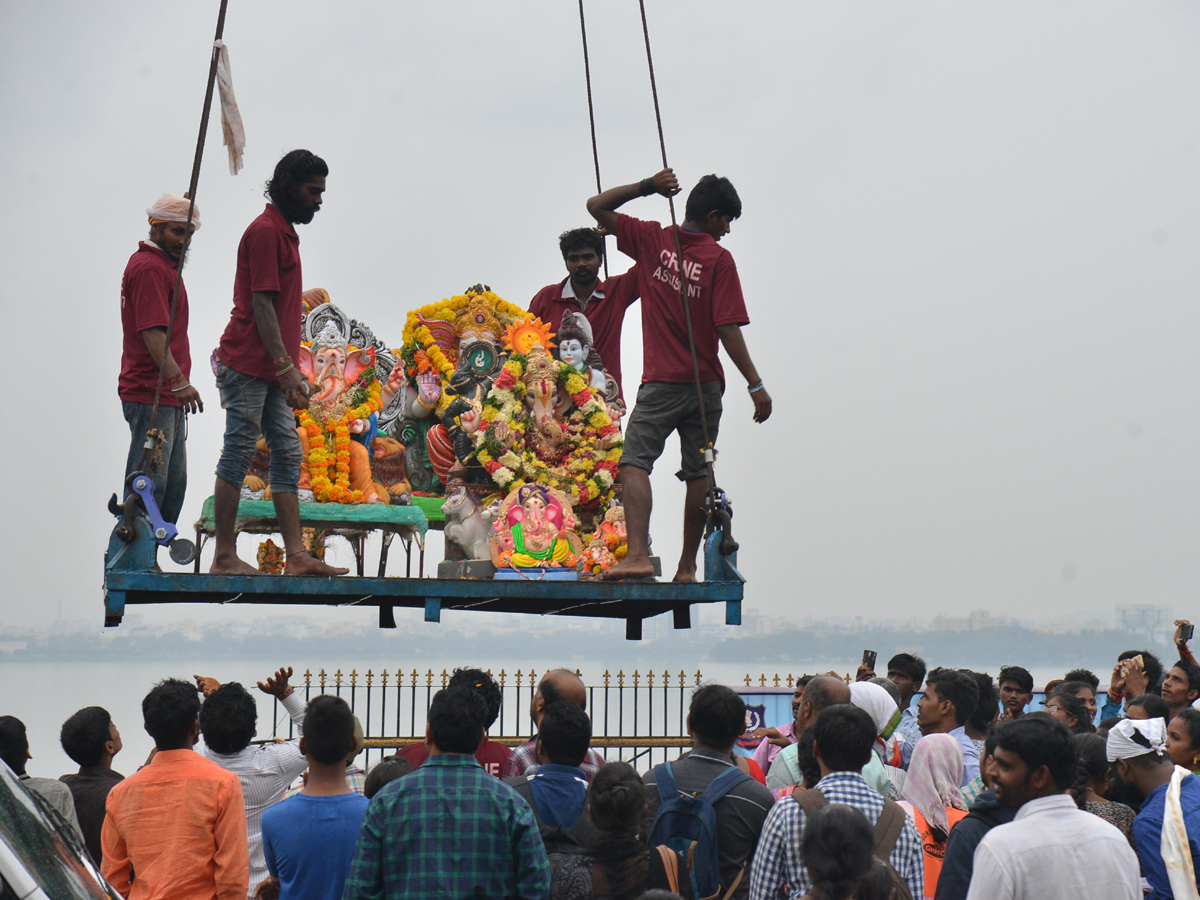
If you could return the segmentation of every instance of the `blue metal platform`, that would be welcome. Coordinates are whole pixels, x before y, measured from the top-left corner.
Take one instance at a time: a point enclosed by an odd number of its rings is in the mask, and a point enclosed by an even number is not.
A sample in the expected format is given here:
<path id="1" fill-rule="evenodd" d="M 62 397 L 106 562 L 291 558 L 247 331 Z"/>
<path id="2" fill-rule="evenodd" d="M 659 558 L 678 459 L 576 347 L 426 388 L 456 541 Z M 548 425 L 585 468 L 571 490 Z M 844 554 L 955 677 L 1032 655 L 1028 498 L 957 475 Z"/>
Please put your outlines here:
<path id="1" fill-rule="evenodd" d="M 690 628 L 690 604 L 725 602 L 727 624 L 740 624 L 745 581 L 736 568 L 736 553 L 726 558 L 717 549 L 722 533 L 714 532 L 705 543 L 705 581 L 695 585 L 647 581 L 609 582 L 539 580 L 534 574 L 525 580 L 458 580 L 392 577 L 356 577 L 320 578 L 280 575 L 242 576 L 161 572 L 155 570 L 155 544 L 144 519 L 136 519 L 134 540 L 125 543 L 113 535 L 106 555 L 104 584 L 106 625 L 118 625 L 128 605 L 172 603 L 221 603 L 314 606 L 378 606 L 380 627 L 395 627 L 394 608 L 424 608 L 425 621 L 438 622 L 442 609 L 625 619 L 627 638 L 640 640 L 642 620 L 671 611 L 676 628 Z"/>

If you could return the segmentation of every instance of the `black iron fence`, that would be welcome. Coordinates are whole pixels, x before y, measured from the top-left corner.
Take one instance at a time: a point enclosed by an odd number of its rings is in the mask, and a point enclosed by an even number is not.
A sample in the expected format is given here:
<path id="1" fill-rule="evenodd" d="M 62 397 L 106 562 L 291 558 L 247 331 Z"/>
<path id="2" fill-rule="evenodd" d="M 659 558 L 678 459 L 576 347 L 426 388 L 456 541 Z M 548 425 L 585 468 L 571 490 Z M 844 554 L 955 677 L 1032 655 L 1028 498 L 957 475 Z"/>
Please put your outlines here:
<path id="1" fill-rule="evenodd" d="M 666 670 L 612 674 L 606 669 L 597 682 L 587 686 L 588 709 L 593 725 L 593 748 L 608 760 L 625 760 L 644 770 L 679 755 L 680 749 L 691 745 L 684 726 L 692 689 L 705 682 L 702 672 L 673 674 Z M 426 712 L 434 694 L 448 683 L 450 671 L 416 670 L 349 672 L 304 671 L 303 683 L 295 686 L 308 699 L 319 694 L 334 694 L 345 699 L 363 724 L 366 751 L 359 761 L 365 768 L 398 748 L 424 741 Z M 499 716 L 488 732 L 489 739 L 516 747 L 530 738 L 533 726 L 528 711 L 542 673 L 518 670 L 510 674 L 503 669 L 498 673 L 489 672 L 501 688 L 503 700 Z M 795 676 L 763 673 L 756 678 L 746 674 L 741 683 L 729 685 L 745 692 L 791 693 Z M 294 737 L 293 727 L 281 705 L 275 702 L 272 736 Z"/>

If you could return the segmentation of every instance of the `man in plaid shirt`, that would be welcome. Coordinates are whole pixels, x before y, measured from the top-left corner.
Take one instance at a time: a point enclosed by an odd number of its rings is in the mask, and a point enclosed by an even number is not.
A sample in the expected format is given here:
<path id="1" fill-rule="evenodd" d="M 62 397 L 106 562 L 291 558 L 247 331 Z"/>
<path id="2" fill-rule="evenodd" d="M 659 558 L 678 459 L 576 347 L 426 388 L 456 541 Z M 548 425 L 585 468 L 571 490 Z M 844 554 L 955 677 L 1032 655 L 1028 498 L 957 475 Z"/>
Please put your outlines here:
<path id="1" fill-rule="evenodd" d="M 560 700 L 572 703 L 586 711 L 587 690 L 580 677 L 568 669 L 557 669 L 545 673 L 530 703 L 530 716 L 539 728 L 546 708 L 552 703 Z M 511 758 L 503 765 L 502 777 L 530 776 L 537 772 L 536 735 L 527 743 L 513 749 Z M 580 767 L 589 783 L 605 763 L 604 758 L 590 747 Z"/>
<path id="2" fill-rule="evenodd" d="M 829 803 L 845 804 L 860 809 L 873 825 L 884 810 L 884 799 L 861 777 L 860 770 L 869 761 L 875 739 L 875 726 L 867 714 L 856 707 L 844 704 L 829 707 L 820 713 L 815 726 L 814 754 L 820 766 L 822 778 L 816 787 Z M 750 900 L 777 900 L 785 883 L 790 898 L 800 898 L 809 893 L 811 883 L 800 856 L 800 845 L 806 822 L 805 812 L 791 795 L 773 805 L 764 825 L 751 869 Z M 908 884 L 914 897 L 924 897 L 924 875 L 921 839 L 910 819 L 906 821 L 888 860 Z"/>
<path id="3" fill-rule="evenodd" d="M 430 759 L 409 775 L 390 782 L 373 798 L 361 830 L 342 900 L 398 900 L 421 897 L 458 898 L 526 898 L 544 900 L 549 890 L 551 870 L 532 810 L 515 791 L 484 771 L 473 755 L 483 737 L 488 706 L 479 694 L 465 686 L 440 690 L 430 704 L 426 736 Z"/>

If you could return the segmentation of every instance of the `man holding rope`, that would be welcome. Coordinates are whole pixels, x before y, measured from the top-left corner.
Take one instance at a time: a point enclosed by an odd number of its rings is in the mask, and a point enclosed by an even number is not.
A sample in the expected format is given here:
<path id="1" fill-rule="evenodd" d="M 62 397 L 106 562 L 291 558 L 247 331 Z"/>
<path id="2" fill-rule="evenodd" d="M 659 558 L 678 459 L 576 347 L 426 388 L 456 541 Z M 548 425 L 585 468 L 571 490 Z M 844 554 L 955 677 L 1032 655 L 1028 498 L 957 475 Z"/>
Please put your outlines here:
<path id="1" fill-rule="evenodd" d="M 226 411 L 226 427 L 214 492 L 215 552 L 210 573 L 256 575 L 260 571 L 236 556 L 236 520 L 242 482 L 253 460 L 259 435 L 264 437 L 270 452 L 269 482 L 278 525 L 285 544 L 287 574 L 332 576 L 346 574 L 348 569 L 331 567 L 307 552 L 302 542 L 297 494 L 302 450 L 293 411 L 308 407 L 308 383 L 293 361 L 299 356 L 302 320 L 302 272 L 295 224 L 309 224 L 321 207 L 328 169 L 323 159 L 306 150 L 293 150 L 279 161 L 267 186 L 268 203 L 264 212 L 248 227 L 238 247 L 233 313 L 212 360 L 223 407 Z"/>
<path id="2" fill-rule="evenodd" d="M 696 558 L 705 528 L 705 501 L 708 489 L 703 418 L 707 423 L 707 440 L 715 445 L 721 414 L 724 377 L 718 354 L 719 341 L 748 383 L 756 423 L 768 420 L 773 406 L 748 352 L 740 328 L 749 321 L 734 260 L 718 243 L 741 213 L 741 201 L 729 180 L 711 174 L 701 179 L 689 196 L 679 237 L 684 259 L 679 261 L 673 230 L 615 212 L 629 200 L 656 193 L 669 198 L 681 190 L 671 168 L 665 168 L 653 177 L 606 191 L 588 200 L 587 209 L 605 230 L 616 235 L 618 248 L 638 262 L 644 345 L 643 379 L 627 426 L 620 468 L 628 535 L 628 550 L 625 559 L 600 577 L 611 580 L 654 577 L 649 552 L 649 523 L 652 504 L 650 473 L 672 431 L 679 433 L 683 466 L 676 476 L 686 483 L 683 549 L 673 581 L 696 583 Z M 695 349 L 693 361 L 680 285 L 681 267 L 688 298 Z M 697 396 L 694 365 L 698 365 L 703 411 Z"/>
<path id="3" fill-rule="evenodd" d="M 164 434 L 159 456 L 150 457 L 155 500 L 165 521 L 176 524 L 183 505 L 187 479 L 186 440 L 186 415 L 204 410 L 198 390 L 191 385 L 187 294 L 181 279 L 170 347 L 167 343 L 171 298 L 185 254 L 189 200 L 166 193 L 147 210 L 150 226 L 149 239 L 141 241 L 126 265 L 121 288 L 121 312 L 123 344 L 118 393 L 132 435 L 125 478 L 141 467 L 144 447 L 151 424 L 155 392 L 161 367 L 165 382 L 153 426 Z M 198 207 L 192 212 L 191 233 L 201 227 Z"/>

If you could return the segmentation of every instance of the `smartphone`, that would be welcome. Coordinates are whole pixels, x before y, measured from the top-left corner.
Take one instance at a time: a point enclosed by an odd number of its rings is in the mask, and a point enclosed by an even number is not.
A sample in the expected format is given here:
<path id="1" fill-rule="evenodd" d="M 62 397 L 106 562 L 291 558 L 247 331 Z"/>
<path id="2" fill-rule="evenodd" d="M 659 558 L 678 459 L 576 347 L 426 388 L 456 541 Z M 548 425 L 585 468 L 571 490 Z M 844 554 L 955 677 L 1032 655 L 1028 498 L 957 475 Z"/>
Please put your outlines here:
<path id="1" fill-rule="evenodd" d="M 877 652 L 873 650 L 864 650 L 862 660 L 862 665 L 873 671 L 875 666 L 877 656 Z"/>
<path id="2" fill-rule="evenodd" d="M 1180 639 L 1184 641 L 1190 641 L 1194 635 L 1195 627 L 1192 623 L 1186 625 L 1180 626 Z"/>

